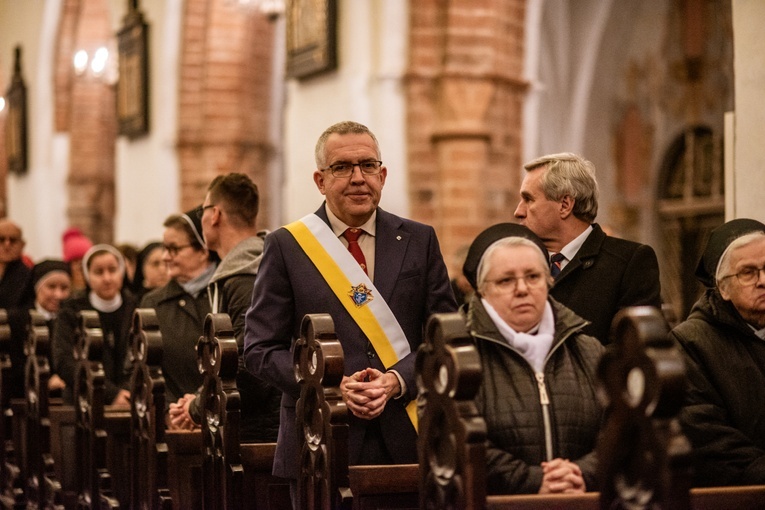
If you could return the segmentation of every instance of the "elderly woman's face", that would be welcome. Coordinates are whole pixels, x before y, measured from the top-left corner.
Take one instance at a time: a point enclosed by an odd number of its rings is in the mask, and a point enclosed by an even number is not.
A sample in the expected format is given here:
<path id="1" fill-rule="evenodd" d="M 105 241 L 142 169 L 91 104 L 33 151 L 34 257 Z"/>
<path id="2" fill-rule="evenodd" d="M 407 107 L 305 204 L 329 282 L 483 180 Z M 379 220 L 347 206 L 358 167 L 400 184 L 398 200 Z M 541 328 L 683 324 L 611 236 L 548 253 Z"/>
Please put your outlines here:
<path id="1" fill-rule="evenodd" d="M 490 255 L 490 269 L 481 287 L 481 294 L 508 325 L 518 332 L 526 332 L 540 322 L 548 295 L 548 289 L 545 272 L 540 255 L 535 248 L 527 246 L 506 246 L 497 248 Z"/>
<path id="2" fill-rule="evenodd" d="M 722 296 L 725 300 L 730 301 L 745 320 L 759 329 L 765 327 L 765 269 L 765 239 L 758 239 L 730 253 L 730 272 L 721 283 L 719 289 Z M 747 271 L 757 271 L 756 278 L 753 282 L 746 284 L 741 283 L 741 275 Z"/>

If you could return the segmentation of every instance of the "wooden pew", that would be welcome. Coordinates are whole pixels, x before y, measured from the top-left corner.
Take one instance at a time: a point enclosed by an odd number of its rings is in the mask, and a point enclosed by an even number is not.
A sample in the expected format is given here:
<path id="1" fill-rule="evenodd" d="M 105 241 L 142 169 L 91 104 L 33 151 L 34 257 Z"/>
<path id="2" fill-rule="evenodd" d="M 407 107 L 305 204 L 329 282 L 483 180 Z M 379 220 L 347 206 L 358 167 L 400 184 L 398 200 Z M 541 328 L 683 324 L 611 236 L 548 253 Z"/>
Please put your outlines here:
<path id="1" fill-rule="evenodd" d="M 502 510 L 594 510 L 631 508 L 717 510 L 760 508 L 765 500 L 765 486 L 698 488 L 688 489 L 689 445 L 679 432 L 675 416 L 682 401 L 684 370 L 682 359 L 666 339 L 667 328 L 660 311 L 647 307 L 624 310 L 615 320 L 616 350 L 604 356 L 600 369 L 604 395 L 611 410 L 598 451 L 602 464 L 603 491 L 569 495 L 496 495 L 485 497 L 485 461 L 477 444 L 484 431 L 470 401 L 477 390 L 474 349 L 468 339 L 460 314 L 439 314 L 432 317 L 428 325 L 425 343 L 418 353 L 418 386 L 426 387 L 424 417 L 420 427 L 422 486 L 421 508 L 464 508 Z M 635 501 L 634 494 L 645 496 L 641 502 Z M 452 405 L 445 400 L 453 396 Z"/>
<path id="2" fill-rule="evenodd" d="M 175 509 L 192 510 L 203 510 L 202 476 L 201 472 L 202 456 L 202 438 L 201 431 L 197 429 L 192 431 L 182 430 L 166 430 L 165 439 L 168 449 L 168 483 L 169 493 Z"/>
<path id="3" fill-rule="evenodd" d="M 485 455 L 486 425 L 478 413 L 473 400 L 481 385 L 481 362 L 467 330 L 461 313 L 432 315 L 426 326 L 426 340 L 418 350 L 416 364 L 419 399 L 422 408 L 418 440 L 418 450 L 420 462 L 420 508 L 462 508 L 468 510 L 484 508 L 486 495 L 485 478 Z"/>
<path id="4" fill-rule="evenodd" d="M 155 310 L 138 308 L 134 311 L 131 333 L 131 344 L 133 367 L 130 384 L 131 398 L 130 507 L 148 510 L 172 510 L 173 506 L 168 487 L 168 450 L 165 441 L 165 396 L 164 379 L 161 368 L 163 352 L 162 339 Z"/>
<path id="5" fill-rule="evenodd" d="M 418 465 L 348 466 L 348 412 L 339 389 L 344 372 L 343 351 L 334 331 L 334 324 L 329 314 L 311 314 L 305 316 L 301 325 L 301 336 L 295 346 L 294 357 L 295 372 L 301 387 L 301 395 L 296 408 L 298 429 L 303 431 L 300 437 L 300 475 L 298 481 L 298 496 L 299 508 L 316 509 L 352 508 L 356 509 L 389 508 L 418 508 Z"/>
<path id="6" fill-rule="evenodd" d="M 23 488 L 23 477 L 21 473 L 20 461 L 14 439 L 14 412 L 11 402 L 11 394 L 12 368 L 10 354 L 12 336 L 6 309 L 0 309 L 0 407 L 3 415 L 0 421 L 0 504 L 5 508 L 25 508 L 26 504 Z"/>
<path id="7" fill-rule="evenodd" d="M 205 320 L 204 333 L 197 345 L 198 360 L 205 377 L 200 398 L 204 415 L 202 421 L 203 457 L 202 461 L 203 499 L 205 510 L 275 509 L 289 507 L 289 486 L 285 481 L 271 475 L 275 443 L 239 443 L 240 393 L 236 386 L 236 376 L 238 368 L 238 350 L 230 319 L 227 314 L 208 314 Z"/>
<path id="8" fill-rule="evenodd" d="M 49 356 L 50 348 L 49 330 L 45 317 L 35 310 L 30 310 L 29 315 L 30 320 L 25 351 L 27 358 L 25 370 L 25 382 L 26 392 L 24 418 L 25 425 L 24 472 L 26 480 L 26 496 L 28 508 L 63 508 L 63 494 L 61 484 L 56 475 L 51 448 L 48 383 L 50 376 Z"/>
<path id="9" fill-rule="evenodd" d="M 105 376 L 101 360 L 104 340 L 97 312 L 89 310 L 82 310 L 75 353 L 78 363 L 75 375 L 74 395 L 76 424 L 75 435 L 76 450 L 82 459 L 82 470 L 76 477 L 78 489 L 78 509 L 118 509 L 120 505 L 113 492 L 113 481 L 107 465 L 107 433 L 105 428 L 104 407 L 104 386 Z"/>
<path id="10" fill-rule="evenodd" d="M 295 346 L 293 354 L 297 380 L 301 385 L 301 395 L 296 406 L 297 429 L 304 431 L 300 436 L 299 447 L 300 453 L 297 498 L 298 508 L 313 510 L 336 508 L 350 508 L 352 501 L 348 473 L 348 422 L 347 409 L 339 388 L 344 372 L 344 363 L 342 347 L 334 332 L 334 323 L 328 314 L 305 315 L 301 325 L 301 335 Z"/>

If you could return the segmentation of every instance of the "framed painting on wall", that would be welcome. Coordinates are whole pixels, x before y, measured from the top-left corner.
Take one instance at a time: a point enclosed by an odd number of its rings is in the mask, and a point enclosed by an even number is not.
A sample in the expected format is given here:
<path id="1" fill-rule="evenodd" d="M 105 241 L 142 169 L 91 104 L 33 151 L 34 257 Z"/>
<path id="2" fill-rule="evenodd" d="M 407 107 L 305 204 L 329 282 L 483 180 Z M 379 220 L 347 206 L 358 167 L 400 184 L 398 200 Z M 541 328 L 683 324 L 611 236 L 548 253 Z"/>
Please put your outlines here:
<path id="1" fill-rule="evenodd" d="M 337 65 L 336 33 L 337 15 L 337 5 L 336 0 L 288 0 L 286 13 L 287 31 L 287 76 L 291 78 L 305 78 L 336 69 Z"/>
<path id="2" fill-rule="evenodd" d="M 149 130 L 148 43 L 148 26 L 134 1 L 129 11 L 123 19 L 123 25 L 117 35 L 118 41 L 119 65 L 119 78 L 117 86 L 117 113 L 119 133 L 127 136 L 132 139 L 147 134 Z"/>

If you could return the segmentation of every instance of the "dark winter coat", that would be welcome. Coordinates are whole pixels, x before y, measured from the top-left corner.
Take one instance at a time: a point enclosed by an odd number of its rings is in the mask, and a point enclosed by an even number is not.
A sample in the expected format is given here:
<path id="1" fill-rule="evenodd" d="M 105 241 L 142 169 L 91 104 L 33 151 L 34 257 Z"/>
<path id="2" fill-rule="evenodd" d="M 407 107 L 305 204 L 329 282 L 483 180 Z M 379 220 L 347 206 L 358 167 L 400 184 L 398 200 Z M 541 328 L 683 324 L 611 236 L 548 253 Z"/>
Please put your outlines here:
<path id="1" fill-rule="evenodd" d="M 477 409 L 486 421 L 488 438 L 487 449 L 487 490 L 491 494 L 537 493 L 542 483 L 543 473 L 540 463 L 557 458 L 569 459 L 581 468 L 587 490 L 597 490 L 594 448 L 603 417 L 603 410 L 596 398 L 596 369 L 604 348 L 595 338 L 583 334 L 582 330 L 587 322 L 550 297 L 555 319 L 555 336 L 545 363 L 544 374 L 536 374 L 527 360 L 504 339 L 487 313 L 479 297 L 473 296 L 468 313 L 468 326 L 482 362 L 483 382 L 476 399 Z M 549 399 L 549 430 L 547 434 L 542 397 L 544 391 Z M 546 439 L 549 433 L 552 449 L 551 459 L 546 458 Z"/>
<path id="2" fill-rule="evenodd" d="M 163 342 L 163 356 L 162 369 L 165 380 L 166 402 L 171 403 L 188 393 L 194 394 L 202 383 L 203 378 L 198 368 L 196 346 L 198 339 L 202 335 L 205 317 L 211 311 L 207 289 L 202 290 L 196 298 L 187 293 L 174 279 L 167 284 L 144 295 L 140 306 L 155 309 Z"/>
<path id="3" fill-rule="evenodd" d="M 708 289 L 693 307 L 687 320 L 674 328 L 670 334 L 682 347 L 686 357 L 689 385 L 685 406 L 680 416 L 683 429 L 694 447 L 696 484 L 703 486 L 765 484 L 765 340 L 760 339 L 738 313 L 730 302 L 724 301 L 717 290 Z"/>
<path id="4" fill-rule="evenodd" d="M 598 224 L 592 224 L 593 230 L 573 258 L 556 278 L 554 286 L 550 291 L 550 295 L 589 322 L 583 332 L 598 338 L 604 345 L 610 343 L 609 334 L 612 321 L 617 312 L 625 307 L 643 305 L 661 307 L 659 269 L 656 253 L 650 246 L 606 235 Z"/>

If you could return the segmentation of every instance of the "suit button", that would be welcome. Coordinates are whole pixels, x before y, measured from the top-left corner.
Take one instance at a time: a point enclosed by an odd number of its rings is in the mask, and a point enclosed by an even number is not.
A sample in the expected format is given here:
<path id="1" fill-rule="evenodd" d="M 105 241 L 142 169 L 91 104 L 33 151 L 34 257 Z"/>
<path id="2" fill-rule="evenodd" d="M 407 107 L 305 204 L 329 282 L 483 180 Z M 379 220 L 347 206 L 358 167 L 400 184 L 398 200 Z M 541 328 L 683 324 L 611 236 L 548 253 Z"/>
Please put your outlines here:
<path id="1" fill-rule="evenodd" d="M 376 353 L 373 351 L 369 350 L 367 353 L 368 358 L 373 359 L 376 357 Z"/>
<path id="2" fill-rule="evenodd" d="M 179 306 L 184 307 L 185 307 L 186 303 L 185 299 L 181 299 L 180 301 L 179 299 Z"/>

